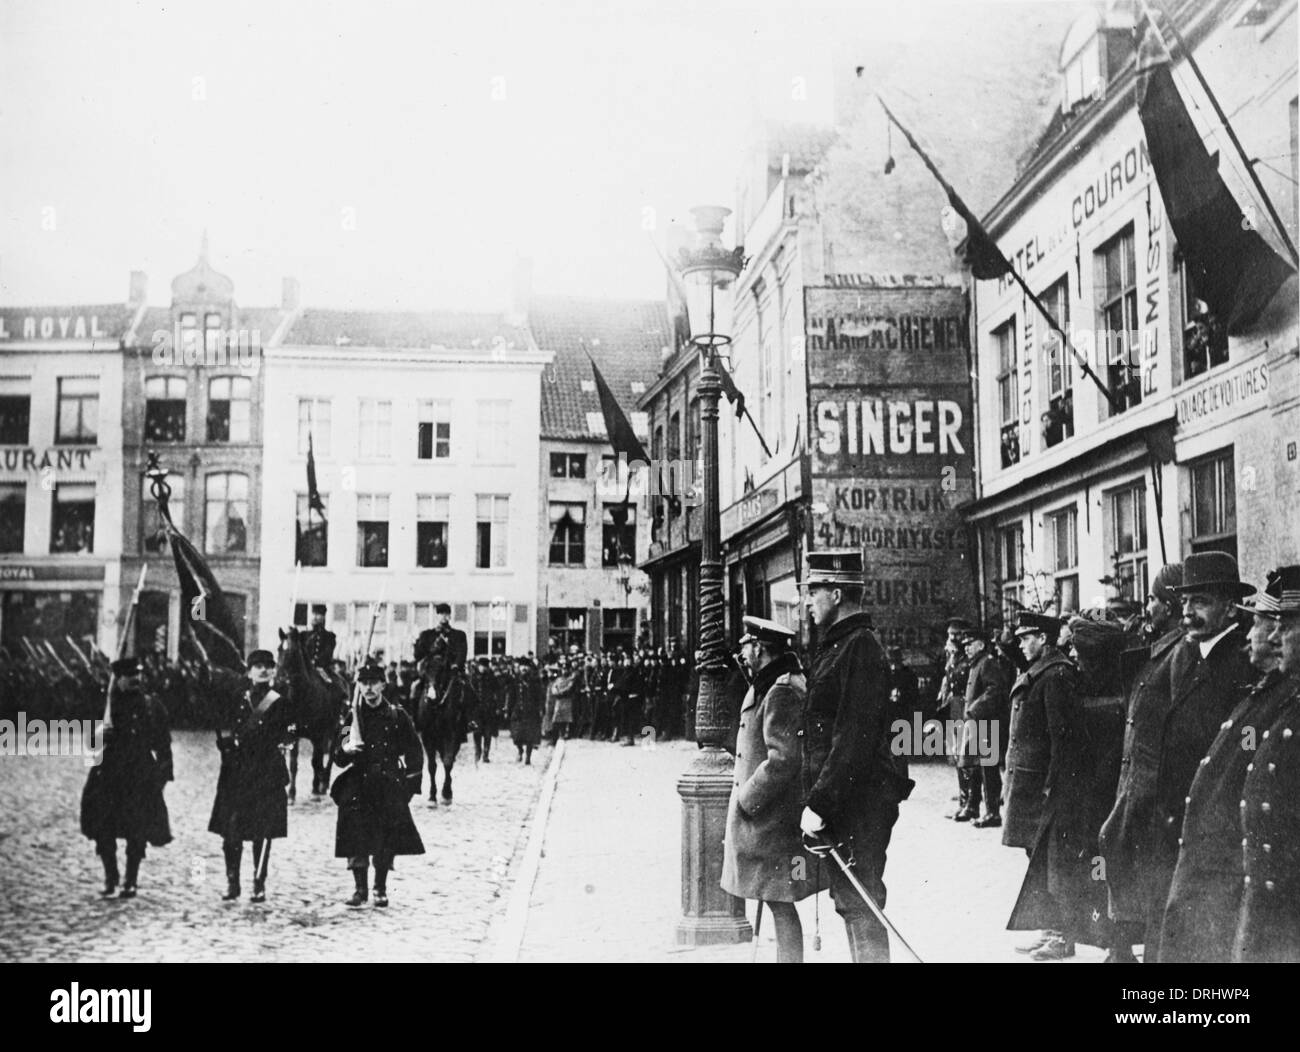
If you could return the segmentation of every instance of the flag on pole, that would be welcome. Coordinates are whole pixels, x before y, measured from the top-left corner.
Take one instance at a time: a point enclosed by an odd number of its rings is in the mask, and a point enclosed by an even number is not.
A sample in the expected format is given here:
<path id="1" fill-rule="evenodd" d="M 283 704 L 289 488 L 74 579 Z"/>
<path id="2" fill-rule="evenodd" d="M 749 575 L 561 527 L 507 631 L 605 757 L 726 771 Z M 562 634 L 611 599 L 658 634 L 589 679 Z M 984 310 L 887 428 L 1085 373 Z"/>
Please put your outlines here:
<path id="1" fill-rule="evenodd" d="M 1137 98 L 1151 163 L 1170 223 L 1191 274 L 1196 294 L 1225 325 L 1230 334 L 1240 333 L 1254 321 L 1294 270 L 1270 246 L 1256 230 L 1220 176 L 1216 159 L 1209 154 L 1173 81 L 1170 56 L 1157 29 L 1149 21 L 1139 48 Z"/>
<path id="2" fill-rule="evenodd" d="M 323 521 L 326 519 L 326 510 L 318 486 L 314 455 L 312 434 L 309 428 L 308 437 L 308 446 L 306 466 L 309 508 L 319 513 Z"/>
<path id="3" fill-rule="evenodd" d="M 625 455 L 629 463 L 638 462 L 649 464 L 650 460 L 641 442 L 637 437 L 632 426 L 591 355 L 587 353 L 591 364 L 607 435 L 614 449 L 615 456 Z"/>

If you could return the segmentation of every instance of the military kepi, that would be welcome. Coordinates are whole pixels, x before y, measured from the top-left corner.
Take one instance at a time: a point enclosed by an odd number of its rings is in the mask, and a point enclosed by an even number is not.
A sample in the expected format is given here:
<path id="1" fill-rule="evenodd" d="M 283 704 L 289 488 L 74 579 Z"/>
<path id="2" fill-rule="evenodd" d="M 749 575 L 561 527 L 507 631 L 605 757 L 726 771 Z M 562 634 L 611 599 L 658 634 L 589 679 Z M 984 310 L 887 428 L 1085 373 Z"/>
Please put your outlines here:
<path id="1" fill-rule="evenodd" d="M 119 677 L 132 676 L 141 674 L 141 666 L 139 660 L 134 657 L 126 657 L 112 662 L 110 668 L 114 676 Z"/>
<path id="2" fill-rule="evenodd" d="M 1043 614 L 1031 612 L 1022 612 L 1019 617 L 1015 631 L 1015 636 L 1020 636 L 1035 633 L 1044 633 L 1048 637 L 1048 641 L 1054 643 L 1059 636 L 1064 623 L 1058 618 Z"/>
<path id="3" fill-rule="evenodd" d="M 805 584 L 809 586 L 818 585 L 851 585 L 862 586 L 864 582 L 864 568 L 862 551 L 856 549 L 828 549 L 820 551 L 807 553 L 805 560 Z"/>
<path id="4" fill-rule="evenodd" d="M 249 653 L 246 664 L 250 668 L 257 666 L 268 666 L 274 668 L 276 664 L 275 656 L 269 651 L 264 649 L 258 649 Z"/>
<path id="5" fill-rule="evenodd" d="M 1258 615 L 1276 620 L 1284 615 L 1300 613 L 1300 564 L 1285 566 L 1269 571 L 1264 592 L 1248 604 L 1235 604 L 1241 609 Z"/>
<path id="6" fill-rule="evenodd" d="M 796 637 L 795 631 L 772 620 L 751 616 L 742 617 L 745 633 L 740 640 L 742 644 L 752 642 L 781 646 L 789 646 Z"/>
<path id="7" fill-rule="evenodd" d="M 357 679 L 359 683 L 367 683 L 384 682 L 386 678 L 383 669 L 376 665 L 369 664 L 362 667 L 358 672 Z"/>

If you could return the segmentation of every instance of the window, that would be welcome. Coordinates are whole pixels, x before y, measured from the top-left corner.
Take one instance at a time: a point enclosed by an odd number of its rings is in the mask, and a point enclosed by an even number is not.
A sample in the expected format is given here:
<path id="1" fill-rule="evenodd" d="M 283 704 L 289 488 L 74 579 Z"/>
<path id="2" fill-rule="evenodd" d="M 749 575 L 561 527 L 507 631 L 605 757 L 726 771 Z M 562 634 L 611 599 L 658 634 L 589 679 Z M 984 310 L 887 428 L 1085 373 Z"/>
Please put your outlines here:
<path id="1" fill-rule="evenodd" d="M 603 609 L 602 614 L 603 624 L 602 649 L 606 654 L 622 649 L 630 653 L 634 648 L 637 612 L 632 609 Z"/>
<path id="2" fill-rule="evenodd" d="M 145 382 L 146 408 L 144 430 L 145 442 L 184 442 L 186 430 L 186 401 L 187 385 L 185 379 L 177 377 L 150 377 Z"/>
<path id="3" fill-rule="evenodd" d="M 192 313 L 182 313 L 180 320 L 181 330 L 181 352 L 185 356 L 184 360 L 193 363 L 197 360 L 198 338 L 198 327 L 197 316 Z"/>
<path id="4" fill-rule="evenodd" d="M 1210 313 L 1208 305 L 1197 296 L 1193 274 L 1185 259 L 1180 266 L 1184 315 L 1183 338 L 1184 364 L 1184 378 L 1189 379 L 1199 375 L 1216 366 L 1226 363 L 1229 359 L 1229 343 L 1223 320 Z"/>
<path id="5" fill-rule="evenodd" d="M 1023 526 L 1018 523 L 996 530 L 998 580 L 1001 586 L 1002 600 L 1002 615 L 1005 623 L 1009 624 L 1024 607 L 1023 552 Z"/>
<path id="6" fill-rule="evenodd" d="M 585 504 L 573 503 L 551 502 L 549 508 L 549 519 L 551 530 L 549 561 L 551 565 L 581 566 L 585 564 Z"/>
<path id="7" fill-rule="evenodd" d="M 585 454 L 576 453 L 551 452 L 550 457 L 550 477 L 558 478 L 586 479 L 586 472 L 587 458 Z"/>
<path id="8" fill-rule="evenodd" d="M 451 427 L 451 403 L 444 401 L 423 400 L 419 403 L 418 412 L 417 459 L 446 459 L 450 457 Z"/>
<path id="9" fill-rule="evenodd" d="M 310 433 L 313 455 L 317 458 L 331 456 L 331 437 L 332 431 L 331 404 L 329 400 L 300 399 L 298 403 L 298 453 L 305 456 L 308 450 L 308 438 Z"/>
<path id="10" fill-rule="evenodd" d="M 311 619 L 318 614 L 325 617 L 327 621 L 326 628 L 330 627 L 328 623 L 329 613 L 327 603 L 313 603 L 297 602 L 294 607 L 293 616 L 293 625 L 297 628 L 304 630 L 311 629 Z"/>
<path id="11" fill-rule="evenodd" d="M 635 560 L 636 548 L 636 505 L 616 503 L 605 503 L 602 527 L 602 567 L 617 567 L 620 557 Z M 626 511 L 626 522 L 620 522 L 624 511 Z"/>
<path id="12" fill-rule="evenodd" d="M 392 456 L 392 402 L 372 399 L 361 399 L 359 403 L 358 432 L 358 456 L 365 458 L 387 458 Z"/>
<path id="13" fill-rule="evenodd" d="M 1105 527 L 1111 563 L 1111 584 L 1116 590 L 1116 597 L 1142 603 L 1146 597 L 1148 575 L 1146 554 L 1147 540 L 1145 482 L 1108 492 L 1104 506 Z"/>
<path id="14" fill-rule="evenodd" d="M 389 519 L 389 495 L 357 494 L 357 566 L 362 567 L 388 567 Z"/>
<path id="15" fill-rule="evenodd" d="M 449 496 L 417 496 L 417 507 L 416 540 L 417 544 L 416 565 L 422 568 L 446 568 L 448 563 Z"/>
<path id="16" fill-rule="evenodd" d="M 475 602 L 471 606 L 473 641 L 473 651 L 476 656 L 481 654 L 504 655 L 506 651 L 506 635 L 508 604 L 503 602 L 483 603 Z"/>
<path id="17" fill-rule="evenodd" d="M 1014 317 L 995 330 L 992 334 L 998 357 L 997 387 L 1000 410 L 1001 462 L 1003 469 L 1012 466 L 1020 459 L 1018 424 L 1019 404 L 1019 377 Z"/>
<path id="18" fill-rule="evenodd" d="M 681 459 L 681 419 L 680 412 L 674 411 L 670 416 L 667 440 L 667 459 L 674 462 Z"/>
<path id="19" fill-rule="evenodd" d="M 1237 557 L 1235 481 L 1233 452 L 1231 448 L 1190 464 L 1192 499 L 1192 529 L 1191 552 L 1222 551 Z"/>
<path id="20" fill-rule="evenodd" d="M 477 435 L 476 456 L 478 460 L 493 463 L 505 463 L 509 461 L 510 451 L 510 402 L 502 400 L 486 400 L 477 402 Z"/>
<path id="21" fill-rule="evenodd" d="M 1105 355 L 1107 384 L 1114 401 L 1108 404 L 1109 416 L 1138 405 L 1141 400 L 1141 387 L 1139 370 L 1136 271 L 1133 229 L 1131 225 L 1099 249 L 1095 256 L 1095 273 L 1099 299 L 1098 331 L 1099 349 Z"/>
<path id="22" fill-rule="evenodd" d="M 76 378 L 61 378 L 58 382 L 58 411 L 56 443 L 93 443 L 97 441 L 99 397 L 98 392 L 99 381 L 97 377 L 80 377 Z"/>
<path id="23" fill-rule="evenodd" d="M 1056 583 L 1057 612 L 1060 616 L 1078 610 L 1077 531 L 1077 510 L 1073 507 L 1045 516 L 1048 556 L 1048 564 Z"/>
<path id="24" fill-rule="evenodd" d="M 216 352 L 221 348 L 222 336 L 222 316 L 218 313 L 206 313 L 204 319 L 204 344 L 205 352 L 212 354 Z"/>
<path id="25" fill-rule="evenodd" d="M 477 540 L 475 567 L 480 568 L 502 568 L 508 565 L 508 521 L 509 497 L 502 495 L 479 495 L 476 500 Z"/>
<path id="26" fill-rule="evenodd" d="M 587 635 L 586 610 L 579 608 L 550 608 L 548 615 L 549 638 L 554 639 L 556 647 L 566 654 L 571 646 L 576 646 L 585 652 Z"/>
<path id="27" fill-rule="evenodd" d="M 29 444 L 31 399 L 30 390 L 30 380 L 23 378 L 0 378 L 0 445 L 25 445 Z"/>
<path id="28" fill-rule="evenodd" d="M 296 533 L 295 562 L 306 567 L 322 567 L 328 565 L 328 520 L 329 498 L 327 494 L 318 494 L 326 512 L 324 516 L 319 509 L 311 509 L 308 493 L 296 494 Z"/>
<path id="29" fill-rule="evenodd" d="M 367 637 L 371 638 L 369 652 L 372 656 L 387 649 L 388 604 L 379 605 L 377 609 L 369 602 L 363 601 L 350 604 L 351 623 L 355 649 L 359 654 L 366 646 Z M 373 616 L 373 633 L 371 632 L 372 614 Z"/>
<path id="30" fill-rule="evenodd" d="M 1076 106 L 1100 94 L 1104 87 L 1101 59 L 1101 37 L 1095 33 L 1091 38 L 1065 65 L 1062 71 L 1063 81 L 1063 112 L 1068 113 Z"/>
<path id="31" fill-rule="evenodd" d="M 685 574 L 685 568 L 675 569 L 670 568 L 667 572 L 667 589 L 668 593 L 667 602 L 667 630 L 668 638 L 683 639 L 683 619 L 684 615 L 683 592 L 683 578 Z"/>
<path id="32" fill-rule="evenodd" d="M 207 438 L 209 442 L 248 442 L 251 438 L 251 379 L 244 377 L 217 377 L 210 382 L 207 422 Z"/>
<path id="33" fill-rule="evenodd" d="M 25 500 L 26 484 L 21 482 L 0 484 L 0 553 L 9 554 L 18 554 L 24 551 L 25 523 Z"/>
<path id="34" fill-rule="evenodd" d="M 700 458 L 703 450 L 702 435 L 702 421 L 700 400 L 694 397 L 689 404 L 689 430 L 687 440 L 686 457 L 693 462 Z"/>
<path id="35" fill-rule="evenodd" d="M 142 550 L 146 552 L 164 552 L 168 550 L 166 540 L 167 534 L 158 504 L 151 491 L 151 480 L 146 478 L 142 480 L 141 513 L 141 526 Z M 168 498 L 168 510 L 175 527 L 184 534 L 185 527 L 185 476 L 174 473 L 167 473 L 165 481 L 171 492 Z"/>
<path id="36" fill-rule="evenodd" d="M 1044 324 L 1045 333 L 1042 342 L 1049 403 L 1043 421 L 1044 442 L 1048 448 L 1074 435 L 1072 395 L 1072 355 L 1059 336 Z M 1042 298 L 1048 312 L 1062 331 L 1068 333 L 1070 325 L 1068 279 L 1063 279 L 1049 289 Z"/>
<path id="37" fill-rule="evenodd" d="M 248 475 L 241 473 L 215 473 L 207 476 L 205 486 L 205 551 L 210 554 L 242 553 L 247 551 L 247 523 L 249 514 Z"/>
<path id="38" fill-rule="evenodd" d="M 95 486 L 91 484 L 56 485 L 53 494 L 53 506 L 50 553 L 93 553 L 95 505 Z"/>

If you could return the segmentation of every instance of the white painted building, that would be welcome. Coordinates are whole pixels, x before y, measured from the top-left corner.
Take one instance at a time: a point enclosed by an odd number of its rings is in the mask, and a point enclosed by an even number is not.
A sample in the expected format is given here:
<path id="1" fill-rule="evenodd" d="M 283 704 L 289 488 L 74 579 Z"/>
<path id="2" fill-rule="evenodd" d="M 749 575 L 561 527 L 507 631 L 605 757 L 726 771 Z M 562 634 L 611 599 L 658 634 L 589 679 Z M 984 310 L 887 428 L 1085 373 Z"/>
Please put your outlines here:
<path id="1" fill-rule="evenodd" d="M 451 604 L 453 624 L 468 634 L 471 653 L 528 653 L 537 639 L 540 385 L 549 356 L 538 351 L 527 330 L 493 314 L 337 311 L 306 309 L 292 322 L 281 341 L 266 350 L 260 643 L 276 644 L 278 626 L 308 623 L 312 608 L 324 608 L 327 625 L 338 637 L 338 656 L 351 657 L 364 651 L 372 602 L 382 599 L 370 651 L 382 648 L 388 658 L 409 657 L 418 632 L 434 624 L 434 604 Z M 309 432 L 328 526 L 307 505 L 307 453 Z"/>

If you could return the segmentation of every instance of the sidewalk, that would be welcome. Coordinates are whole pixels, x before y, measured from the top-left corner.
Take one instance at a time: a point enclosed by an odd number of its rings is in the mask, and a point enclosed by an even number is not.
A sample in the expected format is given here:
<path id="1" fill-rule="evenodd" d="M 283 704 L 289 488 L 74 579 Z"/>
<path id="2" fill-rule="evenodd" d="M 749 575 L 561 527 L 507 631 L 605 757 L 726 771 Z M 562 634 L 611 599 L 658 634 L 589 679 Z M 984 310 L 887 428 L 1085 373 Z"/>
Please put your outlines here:
<path id="1" fill-rule="evenodd" d="M 697 752 L 693 743 L 676 742 L 630 748 L 572 740 L 565 745 L 517 956 L 519 961 L 668 962 L 750 962 L 753 944 L 695 949 L 675 946 L 675 927 L 680 914 L 680 803 L 675 784 Z M 1014 948 L 1027 934 L 1004 931 L 1027 865 L 1024 852 L 1002 847 L 999 829 L 980 830 L 945 819 L 957 781 L 950 767 L 940 764 L 917 764 L 912 773 L 918 784 L 895 829 L 885 874 L 890 918 L 925 961 L 1027 962 Z M 826 894 L 819 896 L 822 948 L 813 952 L 814 899 L 800 903 L 809 962 L 848 962 L 849 956 L 844 930 Z M 758 961 L 775 961 L 775 944 L 769 918 L 765 920 L 758 949 Z M 1101 961 L 1104 951 L 1080 945 L 1075 962 Z"/>

